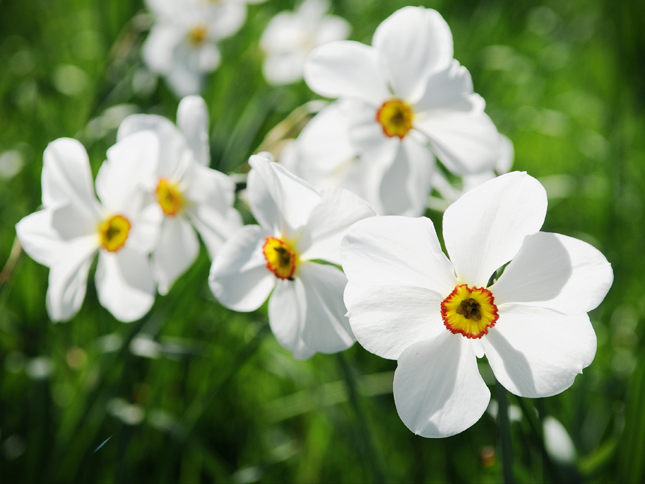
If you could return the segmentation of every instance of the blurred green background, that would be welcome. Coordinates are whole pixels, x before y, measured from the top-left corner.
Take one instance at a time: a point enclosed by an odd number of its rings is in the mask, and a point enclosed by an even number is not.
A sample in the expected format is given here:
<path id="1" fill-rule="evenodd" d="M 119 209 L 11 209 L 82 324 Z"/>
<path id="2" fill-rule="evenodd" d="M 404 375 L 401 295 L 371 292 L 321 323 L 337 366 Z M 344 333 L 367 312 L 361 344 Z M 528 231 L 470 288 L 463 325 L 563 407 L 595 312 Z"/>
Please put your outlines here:
<path id="1" fill-rule="evenodd" d="M 197 262 L 141 322 L 121 324 L 99 305 L 91 278 L 82 311 L 70 323 L 51 324 L 44 309 L 48 270 L 15 249 L 15 223 L 39 207 L 43 149 L 58 137 L 76 137 L 87 146 L 95 174 L 123 116 L 134 112 L 159 113 L 174 120 L 178 101 L 169 89 L 145 70 L 138 51 L 151 23 L 140 0 L 0 0 L 0 263 L 4 268 L 0 274 L 0 474 L 2 482 L 98 482 L 103 483 L 160 482 L 501 482 L 502 470 L 496 420 L 487 412 L 475 426 L 454 437 L 433 441 L 415 436 L 398 419 L 391 392 L 395 362 L 380 359 L 356 345 L 342 355 L 317 355 L 308 362 L 295 362 L 266 329 L 266 313 L 237 314 L 219 306 L 206 286 L 209 262 L 205 249 Z M 578 0 L 566 2 L 439 0 L 420 2 L 441 12 L 453 31 L 456 58 L 471 71 L 476 89 L 487 101 L 487 112 L 515 145 L 515 167 L 542 179 L 551 199 L 544 229 L 584 239 L 599 248 L 613 265 L 616 280 L 604 303 L 590 315 L 598 337 L 597 357 L 566 393 L 546 399 L 526 400 L 508 396 L 516 417 L 511 421 L 517 482 L 645 482 L 645 264 L 644 207 L 645 179 L 645 3 Z M 262 80 L 259 38 L 269 19 L 279 11 L 293 8 L 293 2 L 272 0 L 251 7 L 243 30 L 221 43 L 224 64 L 210 76 L 204 95 L 211 113 L 212 166 L 226 172 L 237 171 L 261 143 L 267 132 L 296 108 L 314 97 L 304 83 L 272 89 Z M 399 0 L 335 0 L 333 11 L 353 24 L 352 39 L 369 43 L 377 24 L 406 3 Z M 570 453 L 543 435 L 542 424 L 550 416 L 565 427 L 576 452 Z M 492 375 L 482 362 L 482 372 L 492 385 Z M 437 223 L 442 214 L 428 212 Z"/>

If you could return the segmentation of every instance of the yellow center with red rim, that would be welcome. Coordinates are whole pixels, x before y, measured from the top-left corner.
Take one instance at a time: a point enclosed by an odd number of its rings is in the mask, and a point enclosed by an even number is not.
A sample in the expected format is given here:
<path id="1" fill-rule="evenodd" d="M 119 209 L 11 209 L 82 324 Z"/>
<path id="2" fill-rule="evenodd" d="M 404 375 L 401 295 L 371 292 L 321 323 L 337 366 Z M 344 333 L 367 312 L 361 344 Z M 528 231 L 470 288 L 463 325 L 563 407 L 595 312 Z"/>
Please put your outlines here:
<path id="1" fill-rule="evenodd" d="M 498 319 L 498 310 L 491 292 L 485 288 L 469 287 L 466 283 L 455 287 L 451 294 L 441 303 L 441 312 L 444 324 L 448 330 L 454 334 L 459 334 L 470 339 L 479 339 L 486 334 L 496 323 Z"/>
<path id="2" fill-rule="evenodd" d="M 389 137 L 398 137 L 403 139 L 413 127 L 412 122 L 414 117 L 414 113 L 412 107 L 403 101 L 395 98 L 385 102 L 377 111 L 376 118 L 379 124 L 381 124 L 384 134 Z"/>
<path id="3" fill-rule="evenodd" d="M 208 35 L 208 28 L 206 24 L 202 24 L 196 26 L 189 30 L 187 35 L 189 41 L 192 45 L 197 46 L 201 45 L 206 39 Z"/>
<path id="4" fill-rule="evenodd" d="M 276 237 L 269 236 L 265 238 L 265 242 L 262 248 L 264 256 L 267 262 L 266 267 L 278 278 L 284 280 L 292 280 L 298 264 L 299 258 L 298 254 L 294 248 L 292 243 Z"/>
<path id="5" fill-rule="evenodd" d="M 131 228 L 130 221 L 125 217 L 121 215 L 114 215 L 101 222 L 98 229 L 99 233 L 101 247 L 110 252 L 115 252 L 125 245 Z"/>
<path id="6" fill-rule="evenodd" d="M 158 203 L 165 215 L 173 217 L 178 214 L 184 204 L 184 200 L 182 194 L 177 185 L 165 178 L 160 178 L 155 192 Z"/>

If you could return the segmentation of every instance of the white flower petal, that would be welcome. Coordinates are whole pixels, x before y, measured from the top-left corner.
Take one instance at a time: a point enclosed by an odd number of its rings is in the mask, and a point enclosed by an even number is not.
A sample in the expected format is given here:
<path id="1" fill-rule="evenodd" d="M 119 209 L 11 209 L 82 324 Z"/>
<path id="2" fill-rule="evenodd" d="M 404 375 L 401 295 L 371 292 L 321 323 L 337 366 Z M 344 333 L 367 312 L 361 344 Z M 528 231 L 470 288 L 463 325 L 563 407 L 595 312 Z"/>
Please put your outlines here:
<path id="1" fill-rule="evenodd" d="M 360 151 L 362 156 L 371 163 L 378 165 L 384 168 L 391 166 L 400 146 L 401 142 L 400 138 L 396 137 L 389 137 L 384 134 L 382 125 L 378 123 L 376 118 L 377 108 L 360 101 L 350 101 L 342 104 L 342 108 L 347 114 L 348 124 L 348 136 L 352 145 Z"/>
<path id="2" fill-rule="evenodd" d="M 384 172 L 380 188 L 380 198 L 383 209 L 383 213 L 388 214 L 412 216 L 419 216 L 424 214 L 429 194 L 434 166 L 434 157 L 428 147 L 417 140 L 412 132 L 402 140 L 395 158 L 390 167 Z"/>
<path id="3" fill-rule="evenodd" d="M 97 248 L 96 237 L 85 237 L 76 239 L 66 244 L 62 244 L 56 255 L 56 259 L 50 267 L 49 281 L 46 299 L 47 310 L 52 321 L 66 321 L 70 319 L 77 313 L 81 306 L 85 296 L 89 269 Z"/>
<path id="4" fill-rule="evenodd" d="M 79 216 L 83 216 L 83 221 L 78 222 L 84 224 L 100 219 L 101 210 L 94 193 L 92 178 L 87 152 L 81 143 L 74 139 L 66 138 L 60 138 L 49 144 L 44 153 L 44 162 L 42 174 L 42 200 L 45 208 L 56 208 L 66 205 L 72 205 L 78 212 Z"/>
<path id="5" fill-rule="evenodd" d="M 459 433 L 475 424 L 484 413 L 490 401 L 490 393 L 479 372 L 475 356 L 467 344 L 467 340 L 459 335 L 454 335 L 446 331 L 444 335 L 429 342 L 420 342 L 410 347 L 400 355 L 395 373 L 393 389 L 395 402 L 398 414 L 407 427 L 416 434 L 432 438 L 444 438 Z"/>
<path id="6" fill-rule="evenodd" d="M 294 281 L 284 280 L 278 280 L 274 291 L 269 301 L 269 321 L 271 329 L 279 343 L 291 352 L 296 360 L 303 360 L 311 357 L 316 352 L 304 343 L 302 336 L 304 328 L 306 309 L 306 299 L 302 282 L 297 277 Z"/>
<path id="7" fill-rule="evenodd" d="M 244 226 L 230 238 L 221 249 L 214 260 L 210 270 L 209 283 L 212 292 L 222 305 L 234 310 L 247 312 L 258 309 L 269 295 L 275 284 L 276 278 L 266 267 L 266 260 L 262 252 L 262 247 L 268 234 L 260 226 Z"/>
<path id="8" fill-rule="evenodd" d="M 530 305 L 553 309 L 566 314 L 576 314 L 590 311 L 601 303 L 613 283 L 613 274 L 611 266 L 602 253 L 589 244 L 577 239 L 558 234 L 539 232 L 525 238 L 519 252 L 505 269 L 501 277 L 490 289 L 494 293 L 496 304 L 513 303 L 526 303 Z"/>
<path id="9" fill-rule="evenodd" d="M 187 96 L 181 100 L 178 108 L 177 117 L 177 126 L 184 136 L 197 161 L 202 165 L 206 166 L 210 166 L 210 152 L 208 128 L 209 119 L 207 106 L 203 98 L 196 96 Z"/>
<path id="10" fill-rule="evenodd" d="M 300 255 L 303 260 L 320 259 L 340 265 L 340 243 L 348 228 L 357 221 L 376 215 L 365 201 L 347 190 L 329 187 L 321 190 L 322 202 L 313 209 L 299 244 L 299 248 L 302 252 Z"/>
<path id="11" fill-rule="evenodd" d="M 413 126 L 427 136 L 437 156 L 450 171 L 459 175 L 476 173 L 493 169 L 500 155 L 501 143 L 499 134 L 491 119 L 483 111 L 483 100 L 476 94 L 472 94 L 466 99 L 449 107 L 426 112 L 413 121 Z"/>
<path id="12" fill-rule="evenodd" d="M 247 191 L 252 212 L 260 224 L 265 228 L 271 228 L 275 234 L 281 234 L 287 237 L 293 236 L 299 229 L 305 225 L 314 207 L 320 203 L 322 199 L 312 186 L 291 174 L 281 166 L 262 155 L 253 155 L 249 161 L 252 169 L 248 176 L 247 183 Z"/>
<path id="13" fill-rule="evenodd" d="M 214 40 L 222 39 L 230 36 L 236 33 L 242 26 L 246 18 L 247 12 L 245 3 L 226 2 L 218 4 L 210 20 L 210 37 Z"/>
<path id="14" fill-rule="evenodd" d="M 124 322 L 130 322 L 141 318 L 149 311 L 154 302 L 155 284 L 152 275 L 151 266 L 148 257 L 143 255 L 138 252 L 127 247 L 122 248 L 113 254 L 104 250 L 100 250 L 95 280 L 99 302 L 118 320 Z"/>
<path id="15" fill-rule="evenodd" d="M 164 217 L 162 212 L 157 204 L 148 204 L 145 208 L 135 213 L 133 217 L 130 219 L 131 227 L 125 246 L 138 252 L 143 255 L 147 255 L 151 253 L 156 246 L 159 239 L 160 228 Z"/>
<path id="16" fill-rule="evenodd" d="M 16 226 L 16 232 L 21 245 L 24 251 L 33 259 L 40 264 L 50 267 L 56 262 L 59 251 L 62 250 L 62 242 L 59 235 L 52 227 L 52 211 L 45 209 L 31 214 L 23 218 Z"/>
<path id="17" fill-rule="evenodd" d="M 198 94 L 203 90 L 205 82 L 205 76 L 197 67 L 189 64 L 191 53 L 183 52 L 179 52 L 169 71 L 165 74 L 168 85 L 175 93 L 179 97 Z"/>
<path id="18" fill-rule="evenodd" d="M 596 336 L 587 314 L 567 315 L 549 309 L 509 304 L 499 307 L 499 318 L 496 324 L 482 340 L 487 358 L 496 377 L 505 388 L 516 395 L 532 398 L 547 397 L 560 393 L 572 385 L 576 375 L 592 362 L 596 351 Z"/>
<path id="19" fill-rule="evenodd" d="M 454 266 L 458 277 L 462 282 L 474 286 L 485 287 L 493 272 L 514 257 L 520 249 L 524 237 L 538 231 L 542 225 L 546 214 L 547 202 L 546 192 L 541 184 L 534 178 L 522 172 L 513 172 L 496 178 L 477 187 L 462 196 L 445 211 L 443 219 L 443 235 L 447 251 Z"/>
<path id="20" fill-rule="evenodd" d="M 231 237 L 234 233 L 242 227 L 242 220 L 238 211 L 232 207 L 224 211 L 219 208 L 207 204 L 203 204 L 198 206 L 190 207 L 185 212 L 193 225 L 198 231 L 202 239 L 208 250 L 211 260 L 213 260 L 227 239 Z"/>
<path id="21" fill-rule="evenodd" d="M 207 43 L 201 47 L 197 53 L 197 67 L 200 72 L 211 72 L 217 69 L 221 62 L 221 54 L 216 44 Z"/>
<path id="22" fill-rule="evenodd" d="M 442 251 L 432 222 L 426 218 L 411 218 L 396 216 L 383 216 L 365 219 L 354 224 L 348 231 L 341 245 L 341 255 L 343 268 L 351 284 L 355 284 L 362 287 L 388 286 L 399 285 L 426 288 L 447 297 L 457 284 L 451 264 Z"/>
<path id="23" fill-rule="evenodd" d="M 307 57 L 306 53 L 300 52 L 292 52 L 288 53 L 275 54 L 266 58 L 263 65 L 263 72 L 264 76 L 269 83 L 273 85 L 283 85 L 293 83 L 301 79 L 303 75 L 304 64 Z"/>
<path id="24" fill-rule="evenodd" d="M 473 86 L 470 74 L 466 68 L 460 65 L 457 60 L 452 59 L 447 67 L 435 73 L 428 78 L 423 95 L 413 106 L 414 111 L 422 117 L 425 112 L 437 109 L 449 109 L 454 105 L 467 98 L 473 93 Z M 482 111 L 484 106 L 481 106 Z"/>
<path id="25" fill-rule="evenodd" d="M 356 338 L 367 350 L 383 358 L 397 359 L 405 349 L 420 341 L 432 340 L 447 331 L 442 321 L 440 305 L 444 297 L 433 291 L 425 288 L 400 285 L 363 286 L 350 281 L 345 291 L 344 299 L 347 306 L 350 324 Z"/>
<path id="26" fill-rule="evenodd" d="M 158 292 L 162 295 L 166 295 L 174 281 L 189 268 L 196 258 L 199 252 L 199 243 L 193 227 L 185 220 L 179 217 L 166 217 L 162 226 L 157 247 L 152 256 L 153 273 L 158 284 Z"/>
<path id="27" fill-rule="evenodd" d="M 331 16 L 327 15 L 321 21 L 318 30 L 315 35 L 315 45 L 323 45 L 331 42 L 345 39 L 348 37 L 351 30 L 351 25 L 343 18 L 336 16 Z"/>
<path id="28" fill-rule="evenodd" d="M 446 68 L 453 56 L 453 44 L 451 32 L 447 24 L 440 14 L 434 10 L 421 7 L 405 7 L 398 10 L 379 25 L 374 35 L 373 46 L 377 49 L 382 67 L 396 96 L 410 102 L 416 101 L 423 93 L 428 76 L 434 72 Z"/>
<path id="29" fill-rule="evenodd" d="M 126 137 L 107 150 L 107 159 L 100 168 L 96 181 L 97 193 L 102 202 L 109 211 L 116 213 L 132 214 L 138 210 L 142 201 L 143 187 L 149 185 L 158 165 L 159 149 L 159 139 L 156 133 L 149 131 L 141 131 Z"/>
<path id="30" fill-rule="evenodd" d="M 130 135 L 144 131 L 152 131 L 157 134 L 159 146 L 159 154 L 158 163 L 155 163 L 154 169 L 148 173 L 152 175 L 148 182 L 149 186 L 149 190 L 155 190 L 157 180 L 154 175 L 158 175 L 166 177 L 176 176 L 178 170 L 187 147 L 186 143 L 181 133 L 174 124 L 164 117 L 155 115 L 136 114 L 126 117 L 119 127 L 117 134 L 117 141 L 120 142 L 126 139 Z"/>
<path id="31" fill-rule="evenodd" d="M 183 40 L 183 34 L 182 29 L 170 24 L 157 24 L 153 26 L 149 35 L 142 47 L 142 55 L 145 62 L 151 71 L 162 74 L 167 74 L 172 68 L 175 47 Z"/>
<path id="32" fill-rule="evenodd" d="M 304 78 L 311 89 L 320 95 L 332 98 L 357 98 L 375 106 L 380 106 L 390 95 L 378 65 L 378 55 L 376 49 L 354 41 L 337 41 L 318 47 L 312 51 L 305 65 L 304 72 Z"/>
<path id="33" fill-rule="evenodd" d="M 307 347 L 322 353 L 333 353 L 344 350 L 352 346 L 355 340 L 350 327 L 348 319 L 345 315 L 347 311 L 343 299 L 343 294 L 347 281 L 345 275 L 338 269 L 332 266 L 313 263 L 304 263 L 298 269 L 297 278 L 301 278 L 306 298 L 306 309 L 302 337 Z"/>
<path id="34" fill-rule="evenodd" d="M 296 142 L 283 149 L 279 162 L 294 174 L 308 181 L 317 187 L 322 185 L 318 181 L 330 178 L 352 159 L 356 156 L 356 150 L 350 143 L 348 136 L 348 121 L 342 106 L 340 102 L 334 102 L 324 108 L 310 120 L 300 133 Z M 291 158 L 291 162 L 287 163 L 285 158 Z"/>

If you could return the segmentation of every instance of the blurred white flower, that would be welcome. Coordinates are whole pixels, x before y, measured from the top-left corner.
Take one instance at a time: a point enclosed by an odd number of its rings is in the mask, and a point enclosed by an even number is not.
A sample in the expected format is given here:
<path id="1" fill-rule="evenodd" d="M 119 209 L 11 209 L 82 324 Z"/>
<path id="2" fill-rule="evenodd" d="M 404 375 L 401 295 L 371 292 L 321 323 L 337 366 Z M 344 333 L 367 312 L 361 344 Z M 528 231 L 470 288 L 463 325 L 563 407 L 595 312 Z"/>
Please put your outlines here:
<path id="1" fill-rule="evenodd" d="M 237 32 L 244 23 L 246 16 L 246 2 L 242 0 L 146 0 L 146 5 L 158 18 L 142 48 L 143 57 L 150 70 L 164 76 L 172 90 L 180 97 L 201 92 L 204 86 L 205 74 L 213 71 L 218 68 L 221 58 L 216 42 Z"/>
<path id="2" fill-rule="evenodd" d="M 478 173 L 492 169 L 499 156 L 499 135 L 491 120 L 484 112 L 485 102 L 473 90 L 470 73 L 454 59 L 452 38 L 448 25 L 436 11 L 419 7 L 404 7 L 388 18 L 376 29 L 372 47 L 350 41 L 338 41 L 316 48 L 306 60 L 304 76 L 309 87 L 320 95 L 348 100 L 348 138 L 364 159 L 375 165 L 384 213 L 414 215 L 423 214 L 431 185 L 435 153 L 451 172 L 460 175 Z"/>
<path id="3" fill-rule="evenodd" d="M 611 266 L 600 252 L 585 242 L 558 234 L 539 232 L 546 214 L 547 194 L 538 181 L 524 173 L 515 172 L 498 177 L 464 194 L 443 213 L 443 237 L 450 261 L 443 253 L 432 222 L 425 218 L 379 217 L 361 221 L 349 229 L 341 247 L 343 267 L 349 281 L 344 296 L 354 336 L 368 350 L 384 358 L 398 360 L 393 389 L 397 411 L 409 430 L 426 437 L 446 437 L 463 431 L 479 420 L 489 404 L 490 393 L 478 370 L 477 359 L 485 355 L 498 381 L 510 392 L 523 397 L 546 397 L 562 392 L 572 384 L 576 375 L 592 362 L 596 349 L 596 337 L 587 313 L 601 303 L 614 280 Z M 496 271 L 510 262 L 496 281 Z"/>
<path id="4" fill-rule="evenodd" d="M 143 172 L 152 170 L 158 156 L 158 141 L 155 133 L 143 132 L 124 139 L 108 150 L 107 159 L 102 165 L 96 180 L 96 190 L 101 203 L 95 197 L 88 157 L 84 147 L 75 139 L 61 138 L 51 143 L 45 151 L 42 178 L 42 200 L 44 209 L 23 218 L 16 227 L 18 237 L 25 251 L 36 261 L 50 268 L 47 296 L 47 310 L 52 320 L 61 321 L 71 319 L 80 308 L 85 295 L 88 272 L 95 254 L 100 253 L 95 279 L 99 302 L 121 321 L 132 321 L 140 318 L 149 310 L 154 301 L 155 286 L 148 257 L 157 240 L 160 218 L 156 210 L 143 209 L 143 193 L 135 182 Z"/>
<path id="5" fill-rule="evenodd" d="M 269 323 L 278 341 L 298 359 L 306 359 L 316 352 L 331 353 L 346 349 L 355 341 L 349 326 L 342 297 L 346 282 L 343 272 L 332 265 L 316 263 L 317 259 L 340 265 L 339 245 L 347 228 L 358 220 L 375 215 L 367 203 L 347 190 L 329 188 L 319 193 L 308 184 L 274 163 L 268 154 L 252 156 L 249 162 L 252 168 L 248 176 L 248 196 L 251 209 L 260 225 L 245 226 L 227 241 L 213 262 L 209 280 L 211 289 L 220 302 L 227 307 L 239 311 L 252 311 L 258 308 L 272 292 L 269 302 Z"/>
<path id="6" fill-rule="evenodd" d="M 493 169 L 476 174 L 466 174 L 461 177 L 461 187 L 456 187 L 450 183 L 442 173 L 436 170 L 432 178 L 432 185 L 446 202 L 454 202 L 464 193 L 498 176 L 509 172 L 514 160 L 514 149 L 511 140 L 504 135 L 500 135 L 500 155 Z"/>
<path id="7" fill-rule="evenodd" d="M 180 102 L 177 115 L 177 127 L 164 117 L 153 115 L 132 115 L 126 118 L 119 127 L 117 139 L 122 140 L 135 133 L 143 131 L 153 131 L 159 136 L 160 154 L 152 172 L 141 173 L 149 177 L 140 183 L 147 189 L 150 198 L 163 220 L 157 245 L 152 255 L 153 272 L 161 295 L 166 294 L 176 279 L 193 263 L 199 252 L 199 243 L 193 226 L 197 229 L 213 259 L 224 241 L 242 226 L 241 216 L 232 206 L 235 199 L 235 184 L 228 176 L 210 168 L 210 153 L 208 133 L 208 113 L 204 100 L 197 96 L 187 96 Z"/>
<path id="8" fill-rule="evenodd" d="M 302 78 L 305 61 L 310 52 L 317 47 L 333 41 L 346 39 L 349 34 L 351 27 L 347 21 L 337 16 L 327 15 L 330 6 L 328 0 L 304 0 L 294 12 L 283 11 L 277 14 L 268 24 L 260 40 L 260 44 L 266 55 L 263 67 L 264 75 L 268 82 L 275 85 L 294 83 Z"/>

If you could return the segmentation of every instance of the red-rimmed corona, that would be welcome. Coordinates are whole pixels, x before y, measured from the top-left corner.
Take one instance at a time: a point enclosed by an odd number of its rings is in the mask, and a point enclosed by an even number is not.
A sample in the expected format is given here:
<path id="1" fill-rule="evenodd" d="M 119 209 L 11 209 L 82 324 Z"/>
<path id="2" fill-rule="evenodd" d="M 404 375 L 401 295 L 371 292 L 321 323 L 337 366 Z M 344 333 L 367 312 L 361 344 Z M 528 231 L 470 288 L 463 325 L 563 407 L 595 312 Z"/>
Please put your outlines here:
<path id="1" fill-rule="evenodd" d="M 292 280 L 297 267 L 297 263 L 299 258 L 297 253 L 293 246 L 293 244 L 279 238 L 267 236 L 264 244 L 262 248 L 264 256 L 267 262 L 266 267 L 278 278 L 284 280 Z"/>
<path id="2" fill-rule="evenodd" d="M 441 312 L 444 325 L 452 334 L 460 334 L 469 339 L 478 339 L 487 334 L 489 329 L 493 327 L 499 318 L 498 311 L 493 295 L 488 289 L 475 287 L 471 288 L 465 283 L 457 286 L 441 304 Z"/>
<path id="3" fill-rule="evenodd" d="M 389 137 L 398 137 L 402 140 L 413 127 L 413 123 L 414 113 L 411 106 L 399 99 L 395 98 L 384 102 L 377 112 L 376 117 L 377 121 L 381 124 L 384 134 Z"/>

